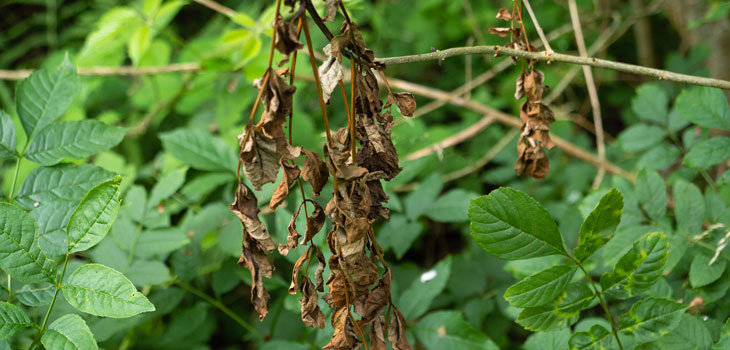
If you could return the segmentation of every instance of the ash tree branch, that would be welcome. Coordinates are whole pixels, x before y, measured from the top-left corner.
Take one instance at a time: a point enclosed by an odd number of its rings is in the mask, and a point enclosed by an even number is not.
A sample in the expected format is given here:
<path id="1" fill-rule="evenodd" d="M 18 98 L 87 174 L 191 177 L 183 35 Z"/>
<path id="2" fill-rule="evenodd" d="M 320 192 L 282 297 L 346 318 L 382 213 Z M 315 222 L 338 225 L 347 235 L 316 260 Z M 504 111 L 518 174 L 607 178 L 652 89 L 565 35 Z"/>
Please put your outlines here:
<path id="1" fill-rule="evenodd" d="M 524 51 L 493 45 L 485 46 L 459 47 L 440 50 L 429 53 L 394 57 L 376 58 L 376 62 L 388 65 L 421 62 L 435 60 L 442 60 L 450 57 L 468 55 L 493 54 L 497 56 L 510 56 L 539 61 L 568 63 L 613 70 L 665 80 L 694 85 L 706 86 L 730 90 L 730 81 L 688 75 L 652 68 L 591 57 L 583 57 L 546 51 L 534 52 Z"/>

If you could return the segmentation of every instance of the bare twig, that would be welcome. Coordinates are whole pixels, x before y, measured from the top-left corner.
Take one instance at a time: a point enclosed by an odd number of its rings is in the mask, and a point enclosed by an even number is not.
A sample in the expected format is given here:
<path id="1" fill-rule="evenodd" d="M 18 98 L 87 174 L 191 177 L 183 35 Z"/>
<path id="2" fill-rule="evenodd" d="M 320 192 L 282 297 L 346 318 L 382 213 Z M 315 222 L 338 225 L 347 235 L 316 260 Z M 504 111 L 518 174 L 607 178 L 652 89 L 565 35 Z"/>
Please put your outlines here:
<path id="1" fill-rule="evenodd" d="M 434 153 L 439 153 L 444 149 L 458 144 L 475 136 L 493 122 L 495 118 L 490 114 L 486 114 L 485 116 L 475 123 L 461 131 L 448 137 L 447 138 L 432 145 L 421 149 L 406 155 L 403 159 L 404 161 L 412 160 L 424 157 Z"/>
<path id="2" fill-rule="evenodd" d="M 383 64 L 390 65 L 419 62 L 444 59 L 456 56 L 480 54 L 492 54 L 516 57 L 540 61 L 552 61 L 584 65 L 657 78 L 657 79 L 689 84 L 713 87 L 730 90 L 730 81 L 700 77 L 624 63 L 589 57 L 585 57 L 556 53 L 549 54 L 545 51 L 537 52 L 531 52 L 496 46 L 476 46 L 472 47 L 460 47 L 447 49 L 429 53 L 395 57 L 377 58 L 376 61 Z"/>
<path id="3" fill-rule="evenodd" d="M 202 69 L 198 62 L 188 62 L 186 63 L 176 63 L 162 66 L 140 67 L 125 66 L 119 67 L 78 67 L 77 71 L 79 75 L 90 76 L 129 76 L 152 75 L 167 73 L 184 72 L 198 71 Z M 26 78 L 34 71 L 30 69 L 24 70 L 0 70 L 0 80 L 18 80 Z"/>
<path id="4" fill-rule="evenodd" d="M 193 0 L 193 1 L 211 9 L 214 11 L 218 12 L 228 17 L 233 17 L 236 13 L 236 11 L 212 0 Z"/>
<path id="5" fill-rule="evenodd" d="M 521 0 L 525 6 L 539 36 L 545 48 L 548 55 L 552 54 L 554 52 L 551 48 L 547 39 L 532 9 L 528 0 Z"/>
<path id="6" fill-rule="evenodd" d="M 605 145 L 600 106 L 596 86 L 590 66 L 583 66 L 583 73 L 585 78 L 593 115 L 593 122 L 595 129 L 596 142 L 598 155 L 599 160 L 605 161 Z M 582 57 L 588 56 L 581 28 L 579 16 L 575 0 L 568 0 L 569 10 L 576 40 L 579 52 Z M 600 184 L 605 174 L 605 169 L 599 166 L 598 171 L 593 183 L 593 189 L 597 188 Z"/>

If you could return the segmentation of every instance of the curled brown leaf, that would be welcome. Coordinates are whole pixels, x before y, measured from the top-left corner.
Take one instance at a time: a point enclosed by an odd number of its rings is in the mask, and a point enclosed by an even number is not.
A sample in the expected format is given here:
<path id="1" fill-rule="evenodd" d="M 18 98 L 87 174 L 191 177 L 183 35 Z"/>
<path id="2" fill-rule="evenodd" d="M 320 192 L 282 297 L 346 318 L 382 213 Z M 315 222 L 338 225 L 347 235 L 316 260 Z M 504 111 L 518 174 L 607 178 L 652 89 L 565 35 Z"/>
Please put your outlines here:
<path id="1" fill-rule="evenodd" d="M 299 301 L 301 308 L 301 316 L 303 323 L 307 326 L 312 328 L 315 327 L 323 329 L 325 325 L 325 317 L 317 303 L 318 295 L 314 285 L 309 278 L 305 276 L 301 285 L 302 297 Z"/>
<path id="2" fill-rule="evenodd" d="M 236 193 L 235 200 L 230 206 L 230 210 L 239 218 L 245 229 L 254 240 L 258 247 L 265 251 L 270 252 L 275 248 L 274 242 L 266 229 L 265 225 L 259 220 L 258 215 L 259 210 L 257 200 L 253 192 L 244 183 L 239 183 Z"/>
<path id="3" fill-rule="evenodd" d="M 496 16 L 497 19 L 502 19 L 506 21 L 508 21 L 512 20 L 512 16 L 510 12 L 505 8 L 501 8 L 498 10 L 498 14 Z"/>
<path id="4" fill-rule="evenodd" d="M 244 174 L 248 179 L 256 190 L 261 190 L 262 185 L 275 182 L 280 165 L 279 160 L 279 154 L 276 149 L 276 141 L 259 132 L 250 125 L 248 125 L 245 132 L 239 136 L 239 143 L 241 143 L 241 151 L 239 156 L 243 167 Z M 248 135 L 247 140 L 245 135 Z"/>
<path id="5" fill-rule="evenodd" d="M 311 185 L 315 195 L 319 196 L 322 189 L 327 182 L 329 177 L 329 173 L 326 165 L 319 155 L 311 151 L 302 148 L 302 151 L 306 157 L 305 162 L 302 168 L 301 177 Z"/>
<path id="6" fill-rule="evenodd" d="M 284 171 L 284 175 L 281 181 L 273 193 L 269 205 L 272 210 L 274 210 L 288 197 L 289 193 L 289 189 L 294 182 L 300 175 L 300 169 L 295 165 L 285 161 L 283 157 L 280 160 L 280 164 Z"/>
<path id="7" fill-rule="evenodd" d="M 406 336 L 406 322 L 404 317 L 402 313 L 393 305 L 392 307 L 393 311 L 393 316 L 390 325 L 388 329 L 388 338 L 391 343 L 394 350 L 411 350 L 412 347 Z"/>
<path id="8" fill-rule="evenodd" d="M 400 110 L 402 115 L 409 117 L 413 116 L 417 106 L 413 94 L 406 92 L 402 92 L 396 93 L 389 94 L 388 98 L 387 103 L 393 103 L 397 105 Z"/>
<path id="9" fill-rule="evenodd" d="M 276 22 L 275 48 L 285 56 L 278 64 L 280 67 L 288 62 L 290 54 L 295 51 L 303 48 L 302 44 L 299 40 L 297 33 L 296 25 L 292 22 L 288 22 L 283 19 L 281 15 Z"/>
<path id="10" fill-rule="evenodd" d="M 265 253 L 261 250 L 257 242 L 248 235 L 244 227 L 242 246 L 242 253 L 238 261 L 239 265 L 244 266 L 250 271 L 252 280 L 251 291 L 251 301 L 255 310 L 259 315 L 259 319 L 263 320 L 268 312 L 268 306 L 269 294 L 263 283 L 263 277 L 270 278 L 275 268 L 268 260 Z"/>

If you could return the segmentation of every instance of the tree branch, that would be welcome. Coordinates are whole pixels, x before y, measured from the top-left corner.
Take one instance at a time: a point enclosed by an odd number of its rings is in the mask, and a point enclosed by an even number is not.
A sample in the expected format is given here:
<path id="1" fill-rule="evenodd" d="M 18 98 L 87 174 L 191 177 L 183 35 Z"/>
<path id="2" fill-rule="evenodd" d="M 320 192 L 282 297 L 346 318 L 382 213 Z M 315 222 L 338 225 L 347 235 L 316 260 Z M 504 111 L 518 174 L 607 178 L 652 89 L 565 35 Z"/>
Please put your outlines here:
<path id="1" fill-rule="evenodd" d="M 198 71 L 202 69 L 199 63 L 195 62 L 190 62 L 186 63 L 178 63 L 161 66 L 139 67 L 126 66 L 116 67 L 78 67 L 77 71 L 79 75 L 92 76 L 128 76 L 151 75 L 167 73 L 184 72 Z M 34 71 L 30 69 L 24 70 L 0 70 L 0 80 L 20 80 L 28 77 Z"/>
<path id="2" fill-rule="evenodd" d="M 549 53 L 545 51 L 537 52 L 531 52 L 507 48 L 499 46 L 474 46 L 472 47 L 459 47 L 436 51 L 429 53 L 394 57 L 376 58 L 376 62 L 389 65 L 438 60 L 456 56 L 470 55 L 493 54 L 497 56 L 510 56 L 540 61 L 569 63 L 613 70 L 652 77 L 662 80 L 713 87 L 730 90 L 730 81 L 700 77 L 624 63 L 589 57 L 582 57 L 557 53 Z"/>

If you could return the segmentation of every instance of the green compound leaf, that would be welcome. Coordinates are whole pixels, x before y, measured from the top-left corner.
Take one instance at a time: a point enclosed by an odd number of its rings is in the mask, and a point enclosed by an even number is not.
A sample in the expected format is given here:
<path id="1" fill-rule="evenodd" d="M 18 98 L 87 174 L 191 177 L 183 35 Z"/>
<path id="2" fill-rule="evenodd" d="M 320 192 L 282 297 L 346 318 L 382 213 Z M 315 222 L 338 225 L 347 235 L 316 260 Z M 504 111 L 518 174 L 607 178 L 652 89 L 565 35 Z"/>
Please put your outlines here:
<path id="1" fill-rule="evenodd" d="M 689 307 L 666 299 L 648 298 L 635 303 L 629 312 L 621 316 L 619 323 L 619 332 L 633 335 L 637 343 L 643 343 L 655 340 L 675 329 L 679 323 L 683 313 Z"/>
<path id="2" fill-rule="evenodd" d="M 685 120 L 703 127 L 730 130 L 730 106 L 723 92 L 719 89 L 707 87 L 694 87 L 690 89 L 682 91 L 675 103 L 677 109 L 680 117 Z"/>
<path id="3" fill-rule="evenodd" d="M 636 124 L 621 132 L 617 140 L 620 144 L 623 150 L 629 152 L 638 152 L 649 148 L 661 142 L 666 137 L 666 133 L 665 129 L 655 126 L 651 126 L 643 124 Z"/>
<path id="4" fill-rule="evenodd" d="M 16 199 L 25 207 L 29 209 L 39 206 L 43 206 L 60 202 L 78 201 L 93 187 L 103 181 L 114 178 L 114 174 L 103 169 L 89 164 L 74 165 L 70 164 L 60 164 L 52 167 L 39 167 L 33 170 L 25 179 Z"/>
<path id="5" fill-rule="evenodd" d="M 59 318 L 49 325 L 48 329 L 46 330 L 41 339 L 42 344 L 48 349 L 79 350 L 97 350 L 98 346 L 91 331 L 83 319 L 79 316 L 75 314 L 68 314 Z"/>
<path id="6" fill-rule="evenodd" d="M 535 307 L 531 307 L 523 309 L 516 321 L 519 324 L 525 328 L 532 331 L 545 331 L 564 327 L 568 325 L 579 316 L 581 310 L 591 305 L 596 296 L 590 288 L 584 282 L 577 282 L 570 285 L 560 298 L 552 304 Z"/>
<path id="7" fill-rule="evenodd" d="M 28 283 L 37 283 L 46 282 L 55 283 L 55 262 L 47 257 L 40 247 L 39 242 L 39 228 L 37 223 L 30 215 L 20 208 L 4 203 L 0 203 L 0 267 L 13 278 Z"/>
<path id="8" fill-rule="evenodd" d="M 711 258 L 702 254 L 695 255 L 690 266 L 689 277 L 689 281 L 693 288 L 697 288 L 706 286 L 716 281 L 721 277 L 725 270 L 726 264 L 726 260 L 722 259 L 717 259 L 711 266 L 710 263 Z"/>
<path id="9" fill-rule="evenodd" d="M 612 239 L 614 233 L 621 220 L 623 205 L 623 197 L 620 191 L 612 189 L 602 197 L 597 205 L 583 223 L 580 230 L 578 246 L 574 250 L 575 259 L 581 262 L 588 258 L 608 242 Z"/>
<path id="10" fill-rule="evenodd" d="M 413 328 L 416 336 L 420 342 L 424 344 L 426 348 L 431 349 L 454 350 L 495 350 L 499 349 L 496 344 L 480 331 L 476 330 L 467 322 L 463 318 L 460 312 L 454 311 L 440 311 L 429 314 L 417 323 Z"/>
<path id="11" fill-rule="evenodd" d="M 187 129 L 180 129 L 173 131 L 159 134 L 165 151 L 195 169 L 211 171 L 226 171 L 235 173 L 237 164 L 237 159 L 235 151 L 221 140 L 208 133 L 202 131 Z"/>
<path id="12" fill-rule="evenodd" d="M 154 311 L 155 308 L 143 294 L 137 291 L 132 283 L 121 273 L 111 268 L 97 264 L 87 264 L 76 269 L 63 284 L 62 289 L 64 297 L 72 306 L 81 311 L 97 316 L 119 318 L 130 317 L 140 313 Z"/>
<path id="13" fill-rule="evenodd" d="M 18 307 L 12 304 L 4 302 L 0 302 L 0 340 L 7 339 L 23 328 L 31 326 L 32 322 L 24 312 Z"/>
<path id="14" fill-rule="evenodd" d="M 99 243 L 108 233 L 119 211 L 120 205 L 119 195 L 120 191 L 121 177 L 117 175 L 114 179 L 103 182 L 90 190 L 70 217 L 66 230 L 67 238 L 69 246 L 68 248 L 70 253 L 86 250 Z"/>
<path id="15" fill-rule="evenodd" d="M 0 160 L 15 157 L 16 153 L 16 132 L 15 127 L 9 115 L 4 111 L 0 109 Z"/>
<path id="16" fill-rule="evenodd" d="M 712 336 L 701 320 L 694 316 L 687 314 L 682 314 L 681 319 L 678 326 L 668 334 L 660 338 L 657 342 L 662 350 L 703 350 L 710 349 L 713 344 Z"/>
<path id="17" fill-rule="evenodd" d="M 577 267 L 566 265 L 560 265 L 546 269 L 524 279 L 508 288 L 503 297 L 512 305 L 520 308 L 540 306 L 552 302 L 564 293 L 575 272 Z"/>
<path id="18" fill-rule="evenodd" d="M 636 179 L 635 190 L 638 201 L 651 219 L 657 221 L 664 217 L 666 213 L 667 201 L 666 190 L 666 186 L 662 177 L 657 173 L 644 168 L 638 174 Z"/>
<path id="19" fill-rule="evenodd" d="M 480 197 L 471 201 L 469 211 L 471 235 L 477 244 L 489 253 L 499 258 L 507 260 L 518 260 L 558 254 L 567 255 L 557 226 L 548 212 L 536 201 L 522 192 L 509 188 L 501 188 L 491 192 L 489 195 Z"/>
<path id="20" fill-rule="evenodd" d="M 697 143 L 693 145 L 683 159 L 683 164 L 689 167 L 698 168 L 706 168 L 722 162 L 729 158 L 730 158 L 730 138 L 726 137 L 715 137 Z"/>
<path id="21" fill-rule="evenodd" d="M 677 233 L 685 237 L 689 235 L 693 235 L 700 234 L 702 229 L 702 224 L 705 213 L 706 207 L 704 198 L 699 188 L 693 184 L 679 179 L 673 186 L 673 196 L 675 204 L 675 215 L 677 226 Z"/>
<path id="22" fill-rule="evenodd" d="M 667 236 L 660 232 L 654 232 L 644 236 L 633 245 L 632 249 L 623 256 L 617 263 L 613 272 L 606 273 L 601 276 L 601 285 L 603 292 L 619 298 L 627 298 L 636 295 L 640 292 L 649 289 L 662 274 L 669 252 L 669 242 Z"/>
<path id="23" fill-rule="evenodd" d="M 399 300 L 400 309 L 406 319 L 409 320 L 416 318 L 426 313 L 436 297 L 440 295 L 443 290 L 446 286 L 451 272 L 452 259 L 448 257 L 442 260 L 431 269 L 421 274 L 420 277 L 414 280 L 409 288 L 404 291 Z"/>
<path id="24" fill-rule="evenodd" d="M 47 127 L 32 140 L 26 153 L 26 158 L 31 161 L 45 166 L 55 165 L 65 158 L 83 158 L 115 146 L 121 142 L 127 130 L 126 128 L 112 126 L 96 120 L 81 120 L 54 124 Z"/>
<path id="25" fill-rule="evenodd" d="M 37 131 L 59 119 L 72 102 L 75 96 L 80 90 L 81 84 L 75 68 L 66 57 L 60 68 L 52 72 L 47 69 L 40 69 L 34 72 L 26 79 L 20 82 L 17 88 L 17 94 L 16 98 L 17 110 L 21 123 L 29 139 L 33 139 Z"/>

